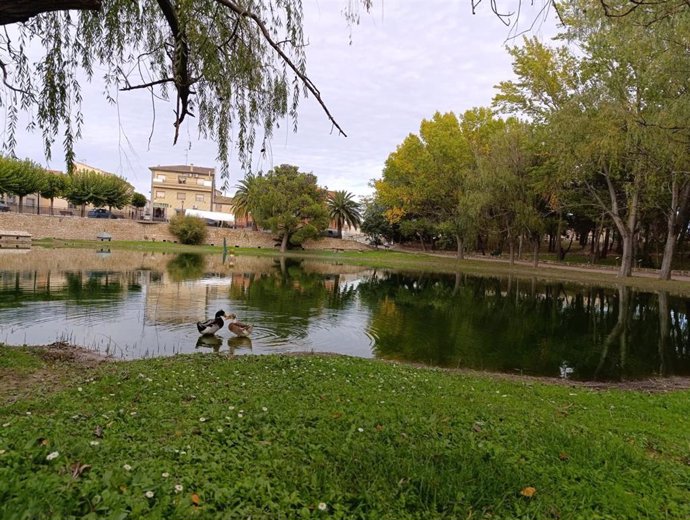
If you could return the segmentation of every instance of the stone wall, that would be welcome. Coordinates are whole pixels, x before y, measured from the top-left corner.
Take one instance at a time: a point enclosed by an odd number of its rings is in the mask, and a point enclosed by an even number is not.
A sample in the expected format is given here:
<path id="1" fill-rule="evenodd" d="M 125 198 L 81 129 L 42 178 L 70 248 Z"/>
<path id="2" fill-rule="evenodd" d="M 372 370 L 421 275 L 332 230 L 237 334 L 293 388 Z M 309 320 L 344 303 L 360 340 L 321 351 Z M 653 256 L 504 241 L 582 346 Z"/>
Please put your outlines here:
<path id="1" fill-rule="evenodd" d="M 21 214 L 11 213 L 0 213 L 0 230 L 24 231 L 30 233 L 34 239 L 49 238 L 71 240 L 96 240 L 99 233 L 105 232 L 111 234 L 114 241 L 166 241 L 173 242 L 177 240 L 168 230 L 168 224 L 164 223 L 118 219 L 97 219 L 72 216 L 57 216 Z M 275 242 L 270 233 L 245 229 L 234 229 L 210 227 L 206 243 L 221 246 L 225 237 L 228 246 L 274 248 Z M 342 240 L 330 238 L 324 238 L 317 241 L 310 241 L 304 245 L 305 249 L 328 249 L 367 250 L 368 246 L 352 240 Z"/>

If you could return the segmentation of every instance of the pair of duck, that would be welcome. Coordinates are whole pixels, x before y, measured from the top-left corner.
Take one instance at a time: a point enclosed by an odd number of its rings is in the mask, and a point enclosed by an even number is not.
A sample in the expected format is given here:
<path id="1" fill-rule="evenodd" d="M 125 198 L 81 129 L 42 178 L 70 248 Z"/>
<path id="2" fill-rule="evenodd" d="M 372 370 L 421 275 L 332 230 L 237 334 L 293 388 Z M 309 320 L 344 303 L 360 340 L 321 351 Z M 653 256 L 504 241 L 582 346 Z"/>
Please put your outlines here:
<path id="1" fill-rule="evenodd" d="M 210 319 L 203 322 L 197 322 L 196 325 L 200 334 L 205 335 L 213 335 L 224 326 L 223 318 L 229 319 L 229 323 L 228 327 L 231 332 L 240 337 L 247 337 L 254 330 L 252 325 L 245 324 L 238 321 L 235 314 L 225 314 L 224 310 L 219 310 L 215 315 L 215 319 Z"/>

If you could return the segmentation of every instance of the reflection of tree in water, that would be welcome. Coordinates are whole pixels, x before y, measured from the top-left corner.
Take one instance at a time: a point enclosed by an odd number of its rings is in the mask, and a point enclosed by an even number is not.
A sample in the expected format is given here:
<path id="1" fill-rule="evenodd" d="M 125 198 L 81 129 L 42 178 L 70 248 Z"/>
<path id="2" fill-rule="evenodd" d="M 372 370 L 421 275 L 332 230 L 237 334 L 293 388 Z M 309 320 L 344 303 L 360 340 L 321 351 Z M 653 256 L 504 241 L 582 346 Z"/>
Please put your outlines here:
<path id="1" fill-rule="evenodd" d="M 120 299 L 124 297 L 126 285 L 122 283 L 121 276 L 122 273 L 102 272 L 67 272 L 65 276 L 67 283 L 67 291 L 66 299 L 77 303 L 104 304 Z"/>
<path id="2" fill-rule="evenodd" d="M 123 298 L 127 292 L 141 292 L 141 286 L 137 280 L 137 272 L 89 271 L 73 271 L 53 273 L 49 271 L 40 274 L 35 271 L 24 272 L 4 273 L 0 281 L 0 308 L 17 308 L 31 302 L 70 301 L 81 303 L 85 301 L 106 302 Z"/>
<path id="3" fill-rule="evenodd" d="M 419 361 L 446 366 L 461 366 L 500 371 L 524 371 L 528 373 L 558 376 L 565 370 L 576 378 L 616 379 L 626 377 L 641 377 L 659 372 L 689 373 L 690 369 L 688 352 L 687 323 L 682 324 L 686 334 L 682 342 L 669 336 L 670 348 L 658 346 L 660 325 L 657 298 L 647 293 L 635 293 L 626 287 L 615 291 L 599 288 L 537 283 L 533 281 L 462 276 L 458 284 L 458 276 L 418 274 L 391 274 L 372 278 L 359 287 L 363 301 L 371 308 L 370 332 L 376 339 L 374 349 L 378 356 Z M 658 356 L 661 348 L 665 350 L 663 360 Z"/>
<path id="4" fill-rule="evenodd" d="M 203 255 L 194 253 L 180 253 L 167 263 L 166 269 L 172 281 L 177 282 L 188 280 L 193 280 L 201 278 L 204 274 L 205 270 L 205 259 Z"/>
<path id="5" fill-rule="evenodd" d="M 241 277 L 234 277 L 230 293 L 232 299 L 244 301 L 249 309 L 255 309 L 262 312 L 262 327 L 270 329 L 280 337 L 305 337 L 310 319 L 321 314 L 327 309 L 335 310 L 344 308 L 351 303 L 356 296 L 355 289 L 340 282 L 340 275 L 325 275 L 305 270 L 300 260 L 282 258 L 276 261 L 274 271 L 266 273 L 253 273 L 242 276 L 243 284 L 235 283 Z"/>

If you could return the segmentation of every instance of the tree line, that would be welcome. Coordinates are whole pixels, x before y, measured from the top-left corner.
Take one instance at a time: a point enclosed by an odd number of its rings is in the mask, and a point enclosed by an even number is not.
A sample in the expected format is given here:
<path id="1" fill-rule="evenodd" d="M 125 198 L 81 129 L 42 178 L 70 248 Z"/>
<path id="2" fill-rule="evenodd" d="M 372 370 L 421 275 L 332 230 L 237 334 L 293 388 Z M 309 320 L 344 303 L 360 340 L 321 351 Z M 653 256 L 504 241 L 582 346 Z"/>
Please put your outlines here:
<path id="1" fill-rule="evenodd" d="M 84 216 L 86 205 L 121 209 L 130 204 L 138 208 L 143 208 L 147 201 L 144 195 L 134 192 L 131 185 L 123 178 L 113 175 L 106 175 L 90 170 L 77 171 L 66 175 L 50 172 L 28 159 L 22 160 L 10 157 L 0 156 L 0 196 L 16 196 L 18 200 L 18 211 L 23 213 L 24 198 L 34 193 L 50 200 L 50 214 L 54 214 L 54 198 L 63 198 L 72 204 L 81 208 L 81 216 Z M 37 204 L 36 212 L 40 214 L 40 204 Z"/>
<path id="2" fill-rule="evenodd" d="M 500 82 L 491 107 L 473 108 L 460 115 L 436 113 L 431 119 L 422 121 L 418 134 L 409 135 L 387 159 L 381 178 L 373 181 L 375 193 L 366 210 L 363 229 L 375 237 L 418 241 L 422 247 L 455 247 L 459 259 L 467 249 L 488 252 L 508 251 L 512 262 L 517 249 L 531 245 L 536 265 L 541 244 L 549 237 L 549 248 L 562 260 L 570 246 L 561 244 L 566 229 L 572 241 L 576 235 L 594 262 L 608 254 L 614 238 L 620 262 L 619 276 L 630 276 L 634 263 L 660 268 L 660 278 L 669 280 L 675 252 L 684 245 L 690 225 L 690 96 L 690 9 L 659 18 L 655 10 L 637 9 L 615 18 L 581 0 L 558 6 L 562 25 L 555 45 L 547 45 L 534 38 L 525 38 L 522 46 L 510 48 L 516 80 Z"/>

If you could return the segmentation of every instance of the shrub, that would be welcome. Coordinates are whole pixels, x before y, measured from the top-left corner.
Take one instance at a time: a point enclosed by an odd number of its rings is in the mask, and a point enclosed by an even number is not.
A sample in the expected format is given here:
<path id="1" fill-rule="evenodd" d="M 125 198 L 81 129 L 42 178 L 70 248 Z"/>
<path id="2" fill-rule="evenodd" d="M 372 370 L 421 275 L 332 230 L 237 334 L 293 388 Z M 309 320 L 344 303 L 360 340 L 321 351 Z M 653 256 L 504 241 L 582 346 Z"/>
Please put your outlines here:
<path id="1" fill-rule="evenodd" d="M 182 244 L 198 245 L 203 243 L 207 236 L 207 229 L 205 221 L 197 217 L 189 216 L 178 216 L 173 217 L 170 221 L 169 229 L 172 234 L 179 239 Z"/>

